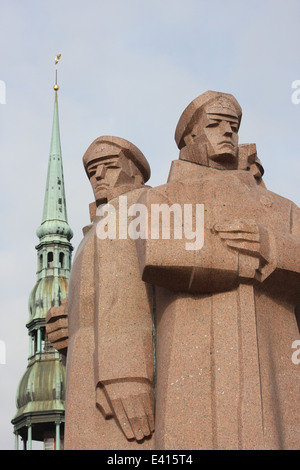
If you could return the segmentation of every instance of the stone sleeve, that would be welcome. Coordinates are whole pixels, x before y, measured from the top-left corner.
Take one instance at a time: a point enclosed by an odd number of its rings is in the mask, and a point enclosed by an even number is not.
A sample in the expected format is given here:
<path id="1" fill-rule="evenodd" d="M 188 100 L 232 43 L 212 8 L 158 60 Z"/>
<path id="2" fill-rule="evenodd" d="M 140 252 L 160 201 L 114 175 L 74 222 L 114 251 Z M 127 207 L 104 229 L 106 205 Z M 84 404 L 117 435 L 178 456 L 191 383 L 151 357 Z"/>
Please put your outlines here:
<path id="1" fill-rule="evenodd" d="M 139 202 L 147 207 L 148 219 L 148 238 L 136 240 L 142 279 L 146 282 L 174 291 L 181 291 L 193 293 L 207 293 L 230 290 L 238 286 L 239 278 L 239 266 L 238 253 L 228 249 L 217 234 L 212 231 L 214 221 L 209 213 L 205 211 L 203 227 L 203 245 L 198 249 L 188 249 L 190 241 L 185 236 L 184 226 L 187 215 L 185 205 L 176 203 L 176 195 L 168 194 L 169 189 L 167 185 L 158 189 L 152 189 L 142 195 Z M 159 207 L 164 208 L 166 220 L 170 209 L 170 237 L 165 239 L 162 232 L 163 218 L 160 219 L 159 236 L 153 238 L 153 208 Z M 174 208 L 181 210 L 182 224 L 181 237 L 175 235 L 173 212 Z M 194 220 L 197 215 L 195 207 L 192 208 Z"/>
<path id="2" fill-rule="evenodd" d="M 94 358 L 95 370 L 95 385 L 109 381 L 115 381 L 125 379 L 141 379 L 153 381 L 153 355 L 152 328 L 152 288 L 141 280 L 136 252 L 135 241 L 129 238 L 125 240 L 100 240 L 96 238 L 95 275 L 96 288 L 95 319 L 95 354 Z"/>

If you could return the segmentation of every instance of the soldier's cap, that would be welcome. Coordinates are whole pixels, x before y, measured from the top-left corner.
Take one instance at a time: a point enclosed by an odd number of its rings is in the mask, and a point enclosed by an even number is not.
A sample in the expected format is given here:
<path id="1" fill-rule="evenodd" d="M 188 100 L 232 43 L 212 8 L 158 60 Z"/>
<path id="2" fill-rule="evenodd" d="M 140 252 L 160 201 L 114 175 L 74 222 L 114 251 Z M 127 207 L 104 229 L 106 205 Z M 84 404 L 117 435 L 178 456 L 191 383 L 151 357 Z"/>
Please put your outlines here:
<path id="1" fill-rule="evenodd" d="M 209 112 L 216 113 L 221 106 L 222 110 L 222 114 L 230 114 L 235 113 L 238 120 L 238 127 L 240 125 L 242 114 L 242 110 L 239 104 L 233 95 L 225 93 L 212 91 L 209 90 L 193 100 L 183 112 L 178 122 L 175 133 L 175 140 L 178 147 L 180 149 L 185 146 L 184 137 L 190 133 L 201 113 L 204 106 L 211 104 L 211 108 Z"/>
<path id="2" fill-rule="evenodd" d="M 145 182 L 149 180 L 151 173 L 149 163 L 143 154 L 135 145 L 123 138 L 112 136 L 101 136 L 94 140 L 85 153 L 83 157 L 83 164 L 87 173 L 87 168 L 90 162 L 100 160 L 106 157 L 118 156 L 122 151 L 126 157 L 132 161 L 141 173 Z"/>

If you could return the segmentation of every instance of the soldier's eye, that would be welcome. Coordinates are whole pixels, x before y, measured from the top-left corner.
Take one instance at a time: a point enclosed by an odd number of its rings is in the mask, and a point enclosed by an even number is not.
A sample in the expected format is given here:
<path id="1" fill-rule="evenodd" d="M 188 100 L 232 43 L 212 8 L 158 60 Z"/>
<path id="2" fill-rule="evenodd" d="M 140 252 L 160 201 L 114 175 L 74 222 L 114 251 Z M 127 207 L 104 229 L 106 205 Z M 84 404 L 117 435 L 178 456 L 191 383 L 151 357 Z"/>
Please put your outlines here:
<path id="1" fill-rule="evenodd" d="M 209 127 L 209 128 L 213 127 L 217 127 L 219 125 L 220 121 L 221 120 L 217 120 L 215 121 L 210 123 L 205 127 Z"/>

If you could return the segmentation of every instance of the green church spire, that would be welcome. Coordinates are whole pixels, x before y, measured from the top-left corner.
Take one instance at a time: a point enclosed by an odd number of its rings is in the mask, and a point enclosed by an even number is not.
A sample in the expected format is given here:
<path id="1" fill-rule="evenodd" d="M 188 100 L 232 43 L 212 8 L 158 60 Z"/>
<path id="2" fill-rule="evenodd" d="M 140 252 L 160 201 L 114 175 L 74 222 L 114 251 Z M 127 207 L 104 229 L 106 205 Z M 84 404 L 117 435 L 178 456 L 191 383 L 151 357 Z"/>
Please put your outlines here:
<path id="1" fill-rule="evenodd" d="M 27 368 L 19 384 L 16 399 L 17 410 L 12 421 L 14 428 L 16 448 L 18 448 L 20 436 L 23 441 L 24 448 L 32 449 L 32 441 L 44 441 L 44 449 L 61 449 L 63 444 L 65 405 L 65 360 L 59 352 L 54 349 L 48 341 L 46 329 L 46 316 L 49 309 L 54 306 L 59 306 L 68 293 L 68 282 L 71 266 L 72 252 L 73 248 L 70 242 L 73 235 L 72 231 L 68 224 L 67 217 L 59 126 L 58 105 L 57 92 L 59 88 L 56 82 L 54 87 L 55 95 L 53 121 L 42 223 L 36 231 L 40 241 L 36 247 L 37 253 L 37 281 L 31 292 L 28 305 L 29 317 L 26 325 L 29 337 L 29 354 Z M 57 62 L 60 56 L 56 56 Z"/>
<path id="2" fill-rule="evenodd" d="M 55 91 L 55 96 L 52 131 L 48 168 L 46 187 L 44 202 L 43 214 L 41 226 L 37 229 L 37 234 L 41 241 L 46 237 L 52 236 L 56 234 L 68 240 L 72 238 L 73 234 L 68 224 L 65 193 L 60 136 L 59 122 L 58 103 L 57 89 L 58 87 L 56 84 Z"/>
<path id="3" fill-rule="evenodd" d="M 64 185 L 62 160 L 59 125 L 58 102 L 57 91 L 55 91 L 55 98 L 53 120 L 52 132 L 47 179 L 46 189 L 42 222 L 49 220 L 63 220 L 67 223 L 67 217 Z"/>

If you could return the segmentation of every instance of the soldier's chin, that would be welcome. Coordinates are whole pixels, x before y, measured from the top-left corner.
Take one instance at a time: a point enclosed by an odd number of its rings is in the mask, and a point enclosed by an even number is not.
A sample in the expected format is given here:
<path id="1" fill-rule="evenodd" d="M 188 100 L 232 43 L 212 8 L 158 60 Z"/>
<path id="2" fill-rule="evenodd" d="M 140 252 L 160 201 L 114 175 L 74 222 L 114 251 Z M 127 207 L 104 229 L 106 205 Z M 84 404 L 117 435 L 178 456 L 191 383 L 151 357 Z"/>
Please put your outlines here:
<path id="1" fill-rule="evenodd" d="M 102 204 L 107 203 L 107 189 L 103 189 L 96 192 L 95 197 L 96 205 L 98 206 Z"/>
<path id="2" fill-rule="evenodd" d="M 237 160 L 237 155 L 235 151 L 230 147 L 229 146 L 226 148 L 222 149 L 222 152 L 219 152 L 214 155 L 211 156 L 211 160 L 212 160 L 219 163 L 224 163 L 222 164 L 228 163 L 232 164 L 236 162 Z"/>

